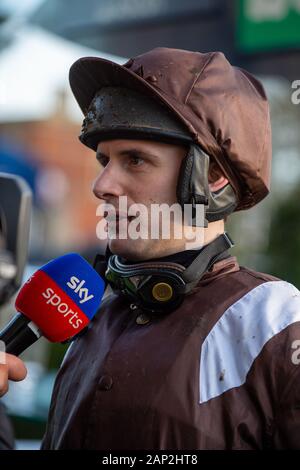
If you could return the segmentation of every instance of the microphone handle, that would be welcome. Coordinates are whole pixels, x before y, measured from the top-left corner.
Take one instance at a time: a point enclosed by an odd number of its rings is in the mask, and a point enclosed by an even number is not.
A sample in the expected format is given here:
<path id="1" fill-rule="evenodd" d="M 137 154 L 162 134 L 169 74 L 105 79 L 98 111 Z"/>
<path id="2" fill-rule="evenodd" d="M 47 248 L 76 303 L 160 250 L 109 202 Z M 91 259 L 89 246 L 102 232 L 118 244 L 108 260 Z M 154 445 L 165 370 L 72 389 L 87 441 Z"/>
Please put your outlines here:
<path id="1" fill-rule="evenodd" d="M 5 343 L 9 342 L 21 332 L 27 325 L 30 321 L 27 317 L 20 313 L 17 313 L 5 327 L 1 330 L 0 335 L 0 340 L 1 340 Z"/>
<path id="2" fill-rule="evenodd" d="M 22 314 L 17 314 L 0 333 L 0 340 L 5 343 L 5 352 L 18 356 L 20 354 L 28 347 L 38 340 L 42 335 L 40 331 L 37 326 Z"/>

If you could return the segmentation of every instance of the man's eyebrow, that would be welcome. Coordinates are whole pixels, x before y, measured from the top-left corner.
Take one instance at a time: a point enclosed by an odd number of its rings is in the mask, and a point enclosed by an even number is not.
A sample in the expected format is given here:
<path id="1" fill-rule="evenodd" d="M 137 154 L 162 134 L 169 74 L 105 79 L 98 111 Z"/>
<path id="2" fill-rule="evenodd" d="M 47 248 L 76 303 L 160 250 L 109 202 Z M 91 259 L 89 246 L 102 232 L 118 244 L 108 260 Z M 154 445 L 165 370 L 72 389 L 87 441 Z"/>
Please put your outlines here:
<path id="1" fill-rule="evenodd" d="M 151 157 L 156 160 L 158 160 L 159 157 L 156 155 L 152 154 L 148 152 L 137 149 L 131 149 L 125 149 L 117 153 L 122 156 L 141 157 Z M 109 158 L 105 153 L 98 151 L 96 153 L 96 157 L 97 159 L 104 158 Z"/>

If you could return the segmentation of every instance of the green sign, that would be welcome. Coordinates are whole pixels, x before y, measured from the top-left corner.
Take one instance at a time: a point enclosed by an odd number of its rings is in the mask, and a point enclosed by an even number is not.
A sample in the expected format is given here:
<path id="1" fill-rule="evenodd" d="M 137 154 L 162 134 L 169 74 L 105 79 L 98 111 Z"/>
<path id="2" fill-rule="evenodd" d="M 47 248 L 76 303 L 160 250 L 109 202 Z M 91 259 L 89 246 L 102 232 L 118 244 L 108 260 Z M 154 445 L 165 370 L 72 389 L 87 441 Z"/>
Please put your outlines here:
<path id="1" fill-rule="evenodd" d="M 237 8 L 237 37 L 238 47 L 244 51 L 249 52 L 296 47 L 300 47 L 300 0 L 236 0 Z"/>

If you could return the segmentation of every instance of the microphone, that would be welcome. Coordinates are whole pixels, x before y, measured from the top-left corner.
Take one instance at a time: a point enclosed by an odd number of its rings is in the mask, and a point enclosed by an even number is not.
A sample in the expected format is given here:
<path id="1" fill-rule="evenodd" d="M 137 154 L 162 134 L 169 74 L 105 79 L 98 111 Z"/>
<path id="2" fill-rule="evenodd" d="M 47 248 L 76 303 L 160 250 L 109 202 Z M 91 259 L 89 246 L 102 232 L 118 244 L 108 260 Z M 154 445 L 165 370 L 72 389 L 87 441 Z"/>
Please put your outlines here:
<path id="1" fill-rule="evenodd" d="M 32 275 L 20 290 L 16 299 L 15 306 L 18 313 L 0 333 L 0 338 L 5 344 L 7 352 L 17 356 L 42 336 L 46 337 L 50 342 L 65 342 L 75 337 L 85 329 L 98 311 L 105 288 L 105 282 L 101 277 L 89 264 L 86 260 L 76 253 L 71 253 L 53 260 L 44 265 Z"/>

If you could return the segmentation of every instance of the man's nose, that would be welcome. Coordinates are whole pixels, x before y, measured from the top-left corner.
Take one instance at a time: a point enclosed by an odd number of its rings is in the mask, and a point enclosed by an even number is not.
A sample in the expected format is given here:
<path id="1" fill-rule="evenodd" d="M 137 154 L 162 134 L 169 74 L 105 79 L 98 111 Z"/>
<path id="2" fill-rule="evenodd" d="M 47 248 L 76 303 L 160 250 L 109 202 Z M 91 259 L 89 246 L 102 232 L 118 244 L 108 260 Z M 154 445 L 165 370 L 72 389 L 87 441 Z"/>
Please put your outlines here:
<path id="1" fill-rule="evenodd" d="M 124 194 L 124 190 L 123 186 L 121 182 L 121 178 L 116 168 L 108 165 L 103 170 L 96 179 L 93 184 L 93 188 L 92 189 L 95 196 L 100 199 L 107 200 L 113 196 L 118 197 Z"/>

